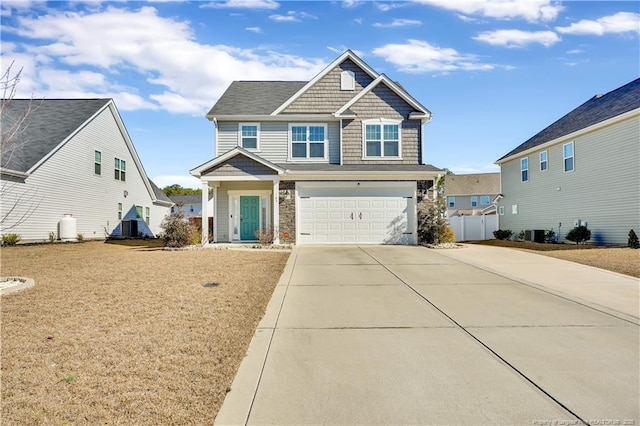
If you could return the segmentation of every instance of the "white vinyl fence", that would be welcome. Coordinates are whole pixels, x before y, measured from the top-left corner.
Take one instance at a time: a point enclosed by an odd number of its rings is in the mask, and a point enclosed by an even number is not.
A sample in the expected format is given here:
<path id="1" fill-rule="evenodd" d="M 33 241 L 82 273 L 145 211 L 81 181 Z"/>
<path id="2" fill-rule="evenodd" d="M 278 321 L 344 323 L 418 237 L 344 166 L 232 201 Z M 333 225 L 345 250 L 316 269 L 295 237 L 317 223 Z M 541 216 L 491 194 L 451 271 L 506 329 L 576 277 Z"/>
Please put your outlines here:
<path id="1" fill-rule="evenodd" d="M 449 225 L 455 233 L 456 237 L 456 241 L 485 240 L 494 238 L 493 232 L 498 229 L 498 215 L 493 215 L 471 216 L 455 216 L 449 218 Z"/>

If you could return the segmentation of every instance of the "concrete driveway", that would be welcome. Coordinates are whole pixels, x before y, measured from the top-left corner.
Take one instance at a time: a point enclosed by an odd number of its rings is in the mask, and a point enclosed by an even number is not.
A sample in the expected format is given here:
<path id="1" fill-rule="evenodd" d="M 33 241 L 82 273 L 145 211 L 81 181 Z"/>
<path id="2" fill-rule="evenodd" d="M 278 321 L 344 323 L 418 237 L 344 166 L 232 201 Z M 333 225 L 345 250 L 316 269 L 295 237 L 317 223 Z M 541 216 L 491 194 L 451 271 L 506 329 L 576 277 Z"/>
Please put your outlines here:
<path id="1" fill-rule="evenodd" d="M 640 373 L 639 280 L 547 257 L 501 248 L 474 246 L 453 250 L 432 250 L 421 247 L 383 246 L 303 246 L 295 248 L 215 423 L 222 425 L 252 424 L 417 425 L 442 424 L 511 424 L 542 425 L 575 424 L 640 425 Z"/>

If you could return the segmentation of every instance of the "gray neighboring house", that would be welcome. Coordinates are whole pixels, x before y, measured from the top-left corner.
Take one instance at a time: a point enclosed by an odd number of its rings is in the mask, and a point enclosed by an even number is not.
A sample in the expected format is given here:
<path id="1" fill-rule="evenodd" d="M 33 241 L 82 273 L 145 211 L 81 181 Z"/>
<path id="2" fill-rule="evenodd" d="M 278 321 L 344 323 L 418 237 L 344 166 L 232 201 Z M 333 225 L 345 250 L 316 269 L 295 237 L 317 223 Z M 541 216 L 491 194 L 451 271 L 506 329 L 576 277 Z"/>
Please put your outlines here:
<path id="1" fill-rule="evenodd" d="M 494 201 L 500 192 L 500 173 L 484 173 L 478 174 L 445 175 L 444 194 L 446 198 L 447 208 L 447 217 L 464 216 L 476 216 L 484 214 L 496 214 L 496 208 Z"/>
<path id="2" fill-rule="evenodd" d="M 174 205 L 171 208 L 171 213 L 182 213 L 186 219 L 197 218 L 201 218 L 202 214 L 202 196 L 198 194 L 194 195 L 176 195 L 169 197 Z M 209 218 L 213 216 L 213 197 L 210 195 L 207 209 Z"/>
<path id="3" fill-rule="evenodd" d="M 3 133 L 14 127 L 20 129 L 3 149 L 0 176 L 2 187 L 1 214 L 2 220 L 1 233 L 20 233 L 23 242 L 47 241 L 51 232 L 67 234 L 71 231 L 73 235 L 61 235 L 74 240 L 79 233 L 86 239 L 104 239 L 106 235 L 121 236 L 155 235 L 160 231 L 159 224 L 170 209 L 171 202 L 147 176 L 113 100 L 109 99 L 13 99 L 4 104 L 1 117 Z M 15 124 L 27 117 L 20 125 Z"/>
<path id="4" fill-rule="evenodd" d="M 273 233 L 274 242 L 293 242 L 297 244 L 330 244 L 353 243 L 386 244 L 417 244 L 417 201 L 429 193 L 442 170 L 422 162 L 423 144 L 423 127 L 431 118 L 431 113 L 397 83 L 374 70 L 351 51 L 346 51 L 310 81 L 234 81 L 206 116 L 215 124 L 216 157 L 191 170 L 191 174 L 202 181 L 204 195 L 213 187 L 214 197 L 213 242 L 253 241 L 260 232 Z M 208 244 L 207 229 L 203 225 L 203 244 Z M 210 214 L 203 207 L 202 216 Z"/>
<path id="5" fill-rule="evenodd" d="M 630 229 L 640 232 L 640 78 L 606 94 L 595 96 L 496 161 L 501 168 L 501 191 L 504 197 L 498 201 L 500 229 L 510 229 L 516 233 L 522 230 L 554 229 L 562 241 L 569 230 L 580 224 L 586 224 L 592 232 L 592 242 L 606 244 L 626 244 Z"/>

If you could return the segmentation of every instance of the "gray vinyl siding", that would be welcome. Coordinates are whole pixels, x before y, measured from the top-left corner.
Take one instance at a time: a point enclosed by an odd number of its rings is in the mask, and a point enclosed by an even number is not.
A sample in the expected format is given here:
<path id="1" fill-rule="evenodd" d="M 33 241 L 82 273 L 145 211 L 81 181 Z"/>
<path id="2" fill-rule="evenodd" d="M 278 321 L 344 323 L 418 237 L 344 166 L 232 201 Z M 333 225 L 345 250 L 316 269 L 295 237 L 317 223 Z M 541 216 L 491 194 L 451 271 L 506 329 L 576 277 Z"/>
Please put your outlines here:
<path id="1" fill-rule="evenodd" d="M 5 231 L 20 234 L 23 241 L 46 241 L 50 232 L 58 233 L 58 224 L 64 214 L 72 214 L 77 222 L 77 231 L 86 239 L 102 239 L 109 234 L 119 235 L 118 203 L 123 203 L 123 216 L 135 218 L 135 205 L 143 206 L 143 221 L 148 206 L 151 210 L 149 230 L 140 222 L 140 232 L 155 235 L 160 231 L 159 224 L 170 208 L 153 205 L 151 196 L 127 146 L 110 108 L 106 108 L 21 183 L 11 184 L 8 193 L 3 195 L 1 206 L 3 214 L 23 194 L 30 194 L 37 203 L 37 207 L 27 221 L 12 229 Z M 114 161 L 115 157 L 126 160 L 126 182 L 116 181 L 114 177 Z M 102 175 L 94 175 L 94 149 L 102 152 Z M 29 206 L 21 204 L 23 210 Z"/>
<path id="2" fill-rule="evenodd" d="M 218 241 L 221 242 L 230 242 L 229 227 L 229 216 L 228 193 L 226 189 L 222 188 L 218 188 L 217 192 L 218 196 L 217 205 L 217 217 L 214 219 L 217 221 Z"/>
<path id="3" fill-rule="evenodd" d="M 262 158 L 273 163 L 286 163 L 288 159 L 289 139 L 289 124 L 294 124 L 294 122 L 265 122 L 260 123 L 259 146 L 259 150 L 249 150 Z M 238 146 L 238 128 L 239 122 L 218 122 L 218 147 L 217 154 L 220 155 L 233 149 Z M 319 123 L 327 125 L 327 130 L 329 162 L 335 164 L 340 164 L 340 126 L 339 122 Z"/>
<path id="4" fill-rule="evenodd" d="M 468 195 L 446 195 L 447 203 L 447 208 L 450 210 L 468 210 L 472 209 L 481 210 L 491 205 L 491 201 L 498 195 L 496 194 L 481 194 L 476 196 L 477 198 L 477 205 L 472 207 L 471 200 L 472 196 Z M 448 208 L 448 197 L 455 197 L 455 206 L 452 208 Z M 485 205 L 481 204 L 481 197 L 484 195 L 489 196 L 490 203 Z"/>
<path id="5" fill-rule="evenodd" d="M 413 108 L 386 86 L 381 84 L 352 106 L 351 110 L 355 112 L 358 118 L 353 120 L 343 120 L 343 164 L 421 164 L 421 120 L 411 120 L 407 119 Z M 363 160 L 363 133 L 362 120 L 382 118 L 402 120 L 401 131 L 402 160 L 385 159 L 375 160 Z"/>
<path id="6" fill-rule="evenodd" d="M 622 122 L 594 131 L 574 139 L 574 172 L 563 172 L 563 145 L 572 140 L 566 140 L 546 149 L 548 153 L 548 170 L 541 173 L 539 165 L 539 150 L 529 154 L 529 182 L 520 182 L 520 156 L 501 165 L 502 192 L 504 197 L 499 204 L 505 207 L 505 214 L 500 217 L 500 229 L 510 229 L 516 233 L 528 229 L 553 229 L 558 233 L 558 224 L 562 224 L 559 236 L 564 237 L 578 219 L 586 221 L 592 232 L 592 242 L 610 244 L 626 244 L 629 230 L 634 229 L 637 233 L 640 228 L 640 170 L 638 166 L 640 155 L 640 120 L 636 116 Z M 518 215 L 512 215 L 512 205 L 518 205 Z"/>
<path id="7" fill-rule="evenodd" d="M 282 112 L 287 113 L 332 113 L 338 110 L 355 96 L 374 80 L 351 60 L 346 60 L 328 73 L 320 80 L 318 81 Z M 351 91 L 345 91 L 341 90 L 341 72 L 346 70 L 353 71 L 355 78 L 355 90 Z"/>

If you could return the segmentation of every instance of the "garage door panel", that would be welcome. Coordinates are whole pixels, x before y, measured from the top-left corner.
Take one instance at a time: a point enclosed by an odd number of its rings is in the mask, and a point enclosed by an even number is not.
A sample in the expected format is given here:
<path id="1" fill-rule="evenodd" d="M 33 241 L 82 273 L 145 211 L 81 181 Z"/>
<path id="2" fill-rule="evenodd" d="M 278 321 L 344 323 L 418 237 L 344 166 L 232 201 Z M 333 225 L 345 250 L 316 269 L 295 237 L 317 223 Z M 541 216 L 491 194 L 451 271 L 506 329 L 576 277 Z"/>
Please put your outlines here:
<path id="1" fill-rule="evenodd" d="M 408 244 L 413 243 L 413 231 L 411 221 L 414 200 L 410 197 L 394 196 L 378 197 L 366 196 L 358 196 L 357 191 L 353 191 L 354 196 L 345 193 L 338 197 L 334 196 L 314 196 L 300 199 L 299 225 L 301 232 L 300 243 L 332 243 L 336 244 L 375 243 Z"/>

